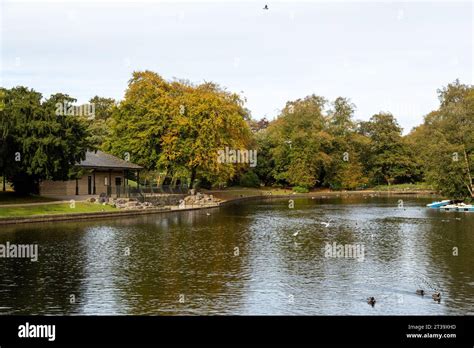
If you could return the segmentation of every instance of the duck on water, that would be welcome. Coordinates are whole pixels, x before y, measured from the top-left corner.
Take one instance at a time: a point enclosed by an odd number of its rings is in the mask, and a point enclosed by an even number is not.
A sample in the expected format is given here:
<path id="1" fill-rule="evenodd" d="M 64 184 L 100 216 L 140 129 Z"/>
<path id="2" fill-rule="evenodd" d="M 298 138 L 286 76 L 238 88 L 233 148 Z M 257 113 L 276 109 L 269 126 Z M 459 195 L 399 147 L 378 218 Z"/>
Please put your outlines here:
<path id="1" fill-rule="evenodd" d="M 376 303 L 376 299 L 374 297 L 370 297 L 368 298 L 367 299 L 367 303 L 373 307 L 374 307 L 375 303 Z"/>

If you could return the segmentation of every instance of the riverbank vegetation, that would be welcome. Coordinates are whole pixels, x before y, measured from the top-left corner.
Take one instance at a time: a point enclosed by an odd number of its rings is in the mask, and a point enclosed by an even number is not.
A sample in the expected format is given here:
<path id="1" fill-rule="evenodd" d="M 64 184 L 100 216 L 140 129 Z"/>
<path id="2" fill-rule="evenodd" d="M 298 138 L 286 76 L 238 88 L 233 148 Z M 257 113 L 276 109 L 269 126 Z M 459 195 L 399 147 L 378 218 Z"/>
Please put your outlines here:
<path id="1" fill-rule="evenodd" d="M 431 191 L 435 191 L 434 187 L 433 186 L 426 183 L 418 183 L 414 184 L 405 184 L 383 185 L 379 185 L 372 188 L 371 189 L 375 191 L 391 191 L 402 192 L 406 191 L 411 192 L 424 191 L 422 192 Z"/>
<path id="2" fill-rule="evenodd" d="M 456 81 L 438 90 L 439 108 L 426 115 L 422 124 L 404 136 L 394 114 L 380 112 L 363 121 L 353 119 L 356 107 L 348 98 L 342 97 L 330 100 L 314 94 L 287 102 L 275 120 L 254 120 L 245 106 L 245 99 L 211 82 L 196 85 L 182 80 L 167 81 L 153 71 L 134 72 L 122 101 L 118 102 L 110 98 L 94 97 L 89 101 L 95 105 L 95 116 L 55 115 L 55 104 L 77 102 L 72 97 L 59 93 L 44 99 L 40 93 L 25 87 L 1 89 L 2 97 L 0 124 L 0 169 L 17 192 L 34 192 L 40 179 L 64 180 L 80 175 L 72 165 L 83 159 L 87 149 L 100 149 L 143 166 L 147 169 L 142 178 L 149 183 L 178 182 L 209 189 L 236 186 L 284 188 L 292 187 L 301 192 L 317 189 L 354 190 L 385 186 L 388 190 L 399 185 L 413 185 L 432 188 L 449 197 L 474 197 L 474 87 Z M 254 168 L 244 161 L 221 161 L 217 153 L 225 148 L 257 151 L 257 164 Z"/>

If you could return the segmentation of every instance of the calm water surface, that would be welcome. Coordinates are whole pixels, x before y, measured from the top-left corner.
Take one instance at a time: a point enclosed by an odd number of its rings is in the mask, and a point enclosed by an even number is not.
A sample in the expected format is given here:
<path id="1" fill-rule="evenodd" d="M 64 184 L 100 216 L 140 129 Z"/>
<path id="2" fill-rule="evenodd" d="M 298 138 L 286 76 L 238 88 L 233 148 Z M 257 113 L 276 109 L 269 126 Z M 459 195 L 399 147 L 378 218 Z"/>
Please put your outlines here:
<path id="1" fill-rule="evenodd" d="M 231 205 L 210 210 L 143 216 L 122 219 L 81 222 L 48 223 L 0 227 L 0 243 L 39 243 L 39 259 L 36 263 L 25 259 L 0 259 L 0 314 L 85 314 L 190 315 L 229 314 L 313 315 L 376 314 L 388 315 L 415 314 L 474 314 L 474 214 L 442 212 L 424 208 L 433 199 L 409 196 L 393 197 L 343 197 L 308 199 L 295 199 L 295 209 L 289 209 L 287 200 L 258 201 Z M 364 260 L 325 257 L 325 244 L 340 243 L 364 245 Z M 436 287 L 442 292 L 442 301 L 439 305 L 431 299 L 431 294 Z M 364 301 L 369 295 L 378 299 L 374 309 Z M 423 298 L 414 294 L 419 287 L 431 293 Z M 404 200 L 404 208 L 398 208 L 399 198 Z M 456 246 L 458 257 L 452 254 Z M 75 303 L 71 303 L 71 295 L 75 296 Z"/>

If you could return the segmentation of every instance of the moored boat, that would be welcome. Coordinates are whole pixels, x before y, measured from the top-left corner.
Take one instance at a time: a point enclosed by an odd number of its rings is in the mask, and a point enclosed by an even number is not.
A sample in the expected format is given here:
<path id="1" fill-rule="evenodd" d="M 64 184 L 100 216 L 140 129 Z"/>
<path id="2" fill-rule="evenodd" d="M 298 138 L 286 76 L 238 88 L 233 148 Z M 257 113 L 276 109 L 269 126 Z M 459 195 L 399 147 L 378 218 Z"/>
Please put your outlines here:
<path id="1" fill-rule="evenodd" d="M 462 203 L 458 203 L 460 204 L 450 204 L 440 207 L 441 210 L 446 211 L 466 212 L 474 212 L 474 205 L 469 204 L 469 205 Z"/>
<path id="2" fill-rule="evenodd" d="M 442 200 L 444 201 L 434 202 L 427 204 L 427 207 L 432 208 L 439 208 L 445 206 L 446 206 L 453 203 L 453 201 L 449 200 Z"/>

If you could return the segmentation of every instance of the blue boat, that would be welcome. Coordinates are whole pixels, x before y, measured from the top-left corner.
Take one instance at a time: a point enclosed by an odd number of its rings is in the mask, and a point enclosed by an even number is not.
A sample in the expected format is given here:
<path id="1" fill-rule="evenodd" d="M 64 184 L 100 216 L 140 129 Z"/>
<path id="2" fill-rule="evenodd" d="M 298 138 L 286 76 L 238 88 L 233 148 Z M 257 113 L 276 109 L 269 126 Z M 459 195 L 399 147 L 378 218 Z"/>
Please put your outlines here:
<path id="1" fill-rule="evenodd" d="M 451 200 L 442 200 L 444 201 L 435 202 L 428 204 L 427 203 L 427 207 L 432 208 L 439 208 L 445 206 L 446 206 L 453 203 Z"/>

